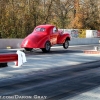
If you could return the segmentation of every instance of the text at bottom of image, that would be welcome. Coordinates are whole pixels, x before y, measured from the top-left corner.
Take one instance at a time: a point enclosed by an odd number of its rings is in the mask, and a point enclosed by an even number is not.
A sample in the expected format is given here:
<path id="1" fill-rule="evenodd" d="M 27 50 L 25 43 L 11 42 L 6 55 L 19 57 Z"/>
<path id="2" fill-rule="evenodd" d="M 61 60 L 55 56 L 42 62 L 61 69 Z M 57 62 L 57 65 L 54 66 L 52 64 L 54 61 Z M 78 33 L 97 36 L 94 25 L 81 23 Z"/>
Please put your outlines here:
<path id="1" fill-rule="evenodd" d="M 22 96 L 18 95 L 15 95 L 11 96 L 0 96 L 0 99 L 3 100 L 4 99 L 5 100 L 9 99 L 8 100 L 16 99 L 14 100 L 20 99 L 33 100 L 31 99 L 37 100 L 35 99 L 46 100 L 47 98 L 47 96 L 34 95 L 32 96 Z"/>

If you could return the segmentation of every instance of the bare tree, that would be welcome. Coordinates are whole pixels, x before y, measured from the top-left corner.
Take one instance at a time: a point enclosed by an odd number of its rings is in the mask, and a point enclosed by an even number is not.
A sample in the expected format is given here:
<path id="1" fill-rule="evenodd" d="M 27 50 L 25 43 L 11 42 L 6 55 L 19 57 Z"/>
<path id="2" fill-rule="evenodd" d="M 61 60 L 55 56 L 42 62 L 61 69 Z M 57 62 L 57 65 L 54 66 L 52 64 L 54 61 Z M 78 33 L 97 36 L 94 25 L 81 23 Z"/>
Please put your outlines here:
<path id="1" fill-rule="evenodd" d="M 91 29 L 99 29 L 100 28 L 100 24 L 99 19 L 100 19 L 99 14 L 100 8 L 97 6 L 99 6 L 97 0 L 74 0 L 74 10 L 75 14 L 74 12 L 74 18 L 71 23 L 71 25 L 73 28 L 84 29 L 88 29 L 86 28 Z"/>
<path id="2" fill-rule="evenodd" d="M 53 3 L 54 4 L 53 7 L 53 13 L 56 19 L 57 17 L 57 20 L 55 21 L 60 22 L 57 24 L 59 24 L 61 28 L 66 28 L 68 25 L 70 20 L 70 16 L 68 16 L 70 12 L 71 10 L 72 12 L 72 10 L 74 6 L 73 7 L 74 0 L 54 0 Z"/>

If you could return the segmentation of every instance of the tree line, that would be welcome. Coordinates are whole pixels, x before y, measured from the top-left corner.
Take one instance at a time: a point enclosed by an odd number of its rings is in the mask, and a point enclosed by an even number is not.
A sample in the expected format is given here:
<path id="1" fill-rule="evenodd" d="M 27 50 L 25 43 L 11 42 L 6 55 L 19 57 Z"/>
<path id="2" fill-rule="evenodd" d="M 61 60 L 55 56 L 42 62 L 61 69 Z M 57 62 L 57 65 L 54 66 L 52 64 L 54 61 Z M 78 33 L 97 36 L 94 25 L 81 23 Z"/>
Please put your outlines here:
<path id="1" fill-rule="evenodd" d="M 71 28 L 78 29 L 85 29 L 100 30 L 100 0 L 0 0 L 0 34 L 2 38 L 23 38 L 32 32 L 35 27 L 40 24 L 52 24 L 57 26 L 58 28 L 62 29 L 73 29 Z"/>

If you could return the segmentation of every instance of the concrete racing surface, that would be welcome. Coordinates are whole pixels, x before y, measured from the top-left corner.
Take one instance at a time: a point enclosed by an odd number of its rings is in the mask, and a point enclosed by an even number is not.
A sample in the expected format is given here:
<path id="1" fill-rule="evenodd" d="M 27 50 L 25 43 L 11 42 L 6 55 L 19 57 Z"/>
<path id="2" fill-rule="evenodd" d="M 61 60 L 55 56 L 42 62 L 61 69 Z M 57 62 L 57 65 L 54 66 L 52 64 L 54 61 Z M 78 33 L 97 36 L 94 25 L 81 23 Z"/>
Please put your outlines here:
<path id="1" fill-rule="evenodd" d="M 4 79 L 3 78 L 13 77 L 11 76 L 17 76 L 15 75 L 19 76 L 19 74 L 24 74 L 32 72 L 32 73 L 37 71 L 49 69 L 59 67 L 67 66 L 71 65 L 75 65 L 83 63 L 95 61 L 100 60 L 100 55 L 94 55 L 88 54 L 88 55 L 83 53 L 82 50 L 78 50 L 82 48 L 82 49 L 85 47 L 77 47 L 78 49 L 77 51 L 76 47 L 74 48 L 75 47 L 71 47 L 67 50 L 63 49 L 63 48 L 58 46 L 58 47 L 51 49 L 51 52 L 49 53 L 42 53 L 42 51 L 40 50 L 35 50 L 32 52 L 25 52 L 26 54 L 27 59 L 27 63 L 24 63 L 23 66 L 19 67 L 15 67 L 13 62 L 7 64 L 10 65 L 6 68 L 4 68 L 0 69 L 1 72 L 0 73 L 1 74 L 0 77 L 0 78 Z M 15 50 L 13 50 L 11 51 L 10 52 L 14 51 L 13 52 L 17 51 Z"/>
<path id="2" fill-rule="evenodd" d="M 84 54 L 83 51 L 94 47 L 93 46 L 88 45 L 90 46 L 83 46 L 69 47 L 69 49 L 68 50 L 64 50 L 61 46 L 52 48 L 50 53 L 42 53 L 41 50 L 35 50 L 32 52 L 24 52 L 26 53 L 27 61 L 23 66 L 16 68 L 12 62 L 8 64 L 9 66 L 4 68 L 0 68 L 0 95 L 2 100 L 8 100 L 7 98 L 3 98 L 4 95 L 11 96 L 18 95 L 17 97 L 21 95 L 22 96 L 30 96 L 31 100 L 57 100 L 100 100 L 100 95 L 99 97 L 100 90 L 100 86 L 99 88 L 100 82 L 100 55 L 94 54 L 93 55 L 89 54 Z M 12 97 L 14 99 L 9 99 L 14 100 L 16 99 Z M 41 97 L 41 99 L 38 98 Z M 29 100 L 29 99 L 30 98 L 26 99 Z M 14 52 L 17 50 L 13 51 Z"/>

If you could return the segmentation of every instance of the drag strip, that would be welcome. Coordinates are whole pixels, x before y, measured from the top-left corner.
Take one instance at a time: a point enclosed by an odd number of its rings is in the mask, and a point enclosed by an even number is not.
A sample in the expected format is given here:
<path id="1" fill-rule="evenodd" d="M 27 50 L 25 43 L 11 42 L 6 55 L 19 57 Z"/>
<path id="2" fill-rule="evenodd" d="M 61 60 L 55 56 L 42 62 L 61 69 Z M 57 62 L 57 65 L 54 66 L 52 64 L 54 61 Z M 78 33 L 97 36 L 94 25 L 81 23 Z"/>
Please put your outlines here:
<path id="1" fill-rule="evenodd" d="M 25 52 L 27 58 L 27 62 L 22 66 L 17 68 L 12 66 L 14 65 L 11 62 L 8 67 L 4 68 L 0 68 L 0 96 L 1 100 L 7 100 L 9 99 L 4 97 L 9 96 L 11 96 L 10 100 L 15 100 L 14 95 L 21 96 L 30 96 L 31 98 L 26 99 L 29 100 L 39 100 L 61 100 L 71 100 L 71 98 L 80 94 L 91 90 L 97 87 L 99 87 L 100 83 L 100 79 L 99 81 L 100 75 L 100 55 L 87 55 L 82 52 L 82 50 L 86 49 L 92 48 L 92 46 L 80 46 L 76 47 L 70 47 L 66 50 L 65 51 L 62 47 L 52 48 L 51 47 L 51 51 L 48 53 L 41 53 L 43 52 L 39 49 L 34 50 L 31 52 Z M 39 99 L 40 96 L 44 97 L 46 98 Z M 11 50 L 11 52 L 16 52 L 16 50 Z"/>
<path id="2" fill-rule="evenodd" d="M 38 95 L 47 96 L 47 100 L 58 100 L 63 98 L 67 96 L 67 98 L 69 98 L 85 91 L 91 90 L 92 89 L 98 86 L 99 86 L 100 82 L 99 77 L 100 79 L 100 72 L 99 74 L 100 66 L 100 61 L 98 61 L 91 63 L 81 64 L 73 66 L 58 68 L 57 69 L 45 70 L 45 71 L 34 74 L 32 74 L 32 73 L 27 76 L 21 77 L 17 77 L 19 78 L 9 80 L 8 83 L 11 83 L 9 84 L 5 84 L 6 82 L 2 81 L 3 86 L 2 84 L 0 87 L 0 95 L 2 96 L 6 95 L 10 96 L 15 95 L 26 95 L 34 97 L 35 96 L 33 95 Z M 32 99 L 35 100 L 34 98 Z"/>

